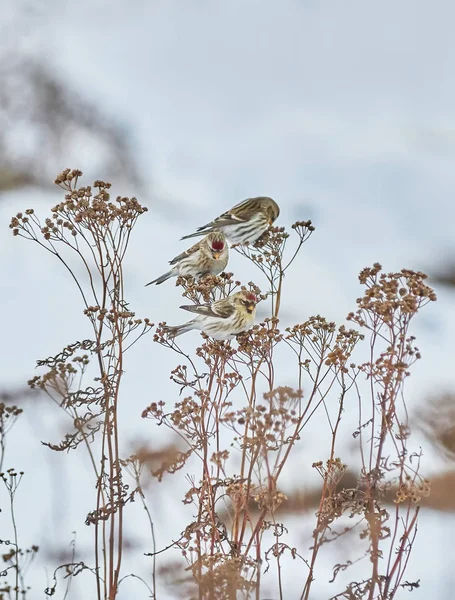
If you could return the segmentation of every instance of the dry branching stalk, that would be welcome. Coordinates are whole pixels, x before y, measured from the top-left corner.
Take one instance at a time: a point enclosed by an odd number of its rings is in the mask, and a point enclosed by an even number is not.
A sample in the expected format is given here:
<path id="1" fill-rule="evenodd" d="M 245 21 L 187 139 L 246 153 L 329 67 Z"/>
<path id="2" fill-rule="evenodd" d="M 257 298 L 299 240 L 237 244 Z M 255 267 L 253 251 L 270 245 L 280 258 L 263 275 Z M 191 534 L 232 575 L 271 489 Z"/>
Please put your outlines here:
<path id="1" fill-rule="evenodd" d="M 365 292 L 348 318 L 360 330 L 339 326 L 319 315 L 281 331 L 279 317 L 285 274 L 314 230 L 311 222 L 296 222 L 290 235 L 283 228 L 273 227 L 253 245 L 236 247 L 265 277 L 268 289 L 261 291 L 253 281 L 244 286 L 229 273 L 201 278 L 179 277 L 176 284 L 184 297 L 195 304 L 220 299 L 240 289 L 250 289 L 261 301 L 271 300 L 270 316 L 230 342 L 220 342 L 201 334 L 201 344 L 193 351 L 186 350 L 188 342 L 170 338 L 162 322 L 155 331 L 154 342 L 177 354 L 179 362 L 170 375 L 179 392 L 171 403 L 154 400 L 141 415 L 170 429 L 181 443 L 161 450 L 140 448 L 129 458 L 120 458 L 117 409 L 126 351 L 153 326 L 147 319 L 137 319 L 125 301 L 122 265 L 131 232 L 138 217 L 146 210 L 133 198 L 110 200 L 108 183 L 96 182 L 94 188 L 76 186 L 81 172 L 67 170 L 55 180 L 66 191 L 65 200 L 52 209 L 52 216 L 41 223 L 31 210 L 20 213 L 11 222 L 13 234 L 32 240 L 56 256 L 70 272 L 78 288 L 93 330 L 93 339 L 75 342 L 53 357 L 38 363 L 47 370 L 29 383 L 45 392 L 73 418 L 74 429 L 59 443 L 48 444 L 53 450 L 69 450 L 84 444 L 90 455 L 97 483 L 96 507 L 86 518 L 95 530 L 95 564 L 92 569 L 78 563 L 65 566 L 72 576 L 87 569 L 95 574 L 98 599 L 115 599 L 122 578 L 123 512 L 127 502 L 139 498 L 149 517 L 153 564 L 151 597 L 156 598 L 156 578 L 171 574 L 176 597 L 203 600 L 260 599 L 264 573 L 275 572 L 276 598 L 290 598 L 283 563 L 284 555 L 304 563 L 300 599 L 310 600 L 318 557 L 326 543 L 337 543 L 348 531 L 358 530 L 372 568 L 365 578 L 350 585 L 332 598 L 390 600 L 401 589 L 419 586 L 403 580 L 415 536 L 420 499 L 429 493 L 429 483 L 419 475 L 420 453 L 411 452 L 404 386 L 412 365 L 421 357 L 409 329 L 411 320 L 427 303 L 436 299 L 423 274 L 407 270 L 385 274 L 378 263 L 359 274 Z M 326 415 L 329 445 L 323 459 L 312 465 L 323 480 L 309 552 L 287 544 L 285 523 L 287 497 L 282 487 L 284 469 L 290 464 L 303 433 L 319 411 Z M 154 530 L 141 477 L 144 470 L 160 481 L 191 467 L 200 470 L 186 474 L 190 485 L 182 501 L 193 508 L 193 518 L 179 538 L 161 551 L 155 549 Z M 347 401 L 358 409 L 358 464 L 350 464 L 349 487 L 343 483 L 348 467 L 339 455 L 338 438 Z M 156 555 L 177 547 L 187 564 L 156 570 Z M 79 280 L 61 250 L 74 252 L 86 269 L 87 281 Z M 285 385 L 278 367 L 283 358 L 295 366 L 295 389 Z M 98 377 L 84 388 L 80 385 L 92 357 L 98 366 Z M 354 561 L 334 565 L 333 583 Z M 352 354 L 364 351 L 367 361 L 355 365 Z M 396 490 L 393 512 L 386 505 L 392 489 Z M 125 482 L 125 473 L 135 482 L 131 492 Z M 293 236 L 296 247 L 288 251 Z M 342 526 L 351 518 L 351 527 Z"/>
<path id="2" fill-rule="evenodd" d="M 408 451 L 409 430 L 402 386 L 411 366 L 420 356 L 407 329 L 414 314 L 435 297 L 423 274 L 406 270 L 393 274 L 382 274 L 380 264 L 361 272 L 360 281 L 366 288 L 356 311 L 347 317 L 366 333 L 335 325 L 318 315 L 281 333 L 278 319 L 284 272 L 313 230 L 311 223 L 298 223 L 293 226 L 299 235 L 297 250 L 287 263 L 283 255 L 289 235 L 281 228 L 273 228 L 252 247 L 239 247 L 239 251 L 253 262 L 266 277 L 270 287 L 260 297 L 272 297 L 272 316 L 238 337 L 238 345 L 207 340 L 195 351 L 201 366 L 159 328 L 154 340 L 186 359 L 170 375 L 184 397 L 168 413 L 164 402 L 154 403 L 143 413 L 176 432 L 189 445 L 185 458 L 193 454 L 202 462 L 199 479 L 194 478 L 184 501 L 194 505 L 195 520 L 189 524 L 178 543 L 196 582 L 198 598 L 260 598 L 261 572 L 265 560 L 269 570 L 271 556 L 275 557 L 279 598 L 285 598 L 280 558 L 284 552 L 304 560 L 309 570 L 300 598 L 309 600 L 317 557 L 323 544 L 338 539 L 353 528 L 344 528 L 341 534 L 334 533 L 333 522 L 344 516 L 364 525 L 359 537 L 369 541 L 366 550 L 372 565 L 371 578 L 351 586 L 336 597 L 363 598 L 392 598 L 401 586 L 416 528 L 419 500 L 429 493 L 429 483 L 418 475 L 420 456 Z M 279 477 L 292 451 L 315 412 L 325 409 L 332 438 L 328 459 L 314 464 L 323 481 L 310 557 L 306 559 L 282 540 L 286 530 L 276 514 L 286 515 L 286 496 L 279 488 Z M 336 454 L 336 440 L 348 394 L 358 398 L 359 426 L 353 436 L 359 440 L 360 469 L 354 486 L 348 489 L 339 486 L 347 467 Z M 229 275 L 196 284 L 190 280 L 179 280 L 185 295 L 196 303 L 225 296 L 240 284 Z M 276 346 L 285 344 L 297 358 L 297 390 L 281 387 L 275 366 Z M 356 367 L 350 356 L 367 335 L 370 361 Z M 396 489 L 394 522 L 389 526 L 390 515 L 384 506 L 388 489 Z M 333 580 L 352 563 L 334 566 Z M 365 417 L 365 391 L 371 402 L 371 416 Z M 336 411 L 328 398 L 338 397 Z M 367 379 L 367 388 L 358 382 Z"/>
<path id="3" fill-rule="evenodd" d="M 51 215 L 41 222 L 32 209 L 17 214 L 10 223 L 13 234 L 34 242 L 57 258 L 69 271 L 81 296 L 85 316 L 89 319 L 94 339 L 78 341 L 69 345 L 56 355 L 37 362 L 45 372 L 29 381 L 29 386 L 43 391 L 72 418 L 73 428 L 59 443 L 46 443 L 52 449 L 58 451 L 75 449 L 82 444 L 89 452 L 96 480 L 96 506 L 87 516 L 86 523 L 95 527 L 95 564 L 92 570 L 95 574 L 97 597 L 112 600 L 116 597 L 120 580 L 123 546 L 123 509 L 132 496 L 125 481 L 120 455 L 117 411 L 125 357 L 128 351 L 154 325 L 147 319 L 138 319 L 129 307 L 124 294 L 123 263 L 133 228 L 138 218 L 147 210 L 134 198 L 110 198 L 108 182 L 96 181 L 92 187 L 77 187 L 81 171 L 66 169 L 54 182 L 65 191 L 65 199 L 51 209 Z M 83 386 L 89 364 L 92 358 L 99 374 L 87 385 Z M 76 277 L 72 262 L 75 255 L 84 268 L 85 278 Z M 73 569 L 72 575 L 78 574 L 82 569 Z M 51 587 L 50 596 L 56 589 Z"/>
<path id="4" fill-rule="evenodd" d="M 12 539 L 0 539 L 0 546 L 6 546 L 1 556 L 4 564 L 0 569 L 0 576 L 3 580 L 0 585 L 0 600 L 10 600 L 27 599 L 30 588 L 26 582 L 26 575 L 39 549 L 35 544 L 28 548 L 21 548 L 19 544 L 19 527 L 17 521 L 15 502 L 15 497 L 25 472 L 10 468 L 3 472 L 3 466 L 6 454 L 6 440 L 24 409 L 12 404 L 5 403 L 15 398 L 16 394 L 12 393 L 2 393 L 0 404 L 0 484 L 6 492 L 8 499 L 2 510 L 8 508 L 12 531 Z M 0 497 L 4 498 L 3 491 Z"/>

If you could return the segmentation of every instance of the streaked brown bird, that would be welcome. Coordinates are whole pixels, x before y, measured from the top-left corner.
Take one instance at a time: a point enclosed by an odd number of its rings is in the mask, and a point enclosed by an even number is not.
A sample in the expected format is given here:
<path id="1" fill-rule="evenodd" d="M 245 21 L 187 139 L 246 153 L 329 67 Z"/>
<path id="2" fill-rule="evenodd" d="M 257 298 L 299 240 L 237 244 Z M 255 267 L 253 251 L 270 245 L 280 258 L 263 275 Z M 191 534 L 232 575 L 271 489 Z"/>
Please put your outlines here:
<path id="1" fill-rule="evenodd" d="M 279 207 L 273 199 L 268 197 L 257 197 L 247 199 L 235 206 L 212 221 L 203 226 L 199 227 L 195 233 L 182 237 L 185 239 L 205 234 L 209 232 L 218 231 L 222 231 L 230 243 L 242 244 L 255 242 L 275 221 L 278 217 L 280 213 Z"/>
<path id="2" fill-rule="evenodd" d="M 253 325 L 256 310 L 257 298 L 253 293 L 245 291 L 241 291 L 223 299 L 214 302 L 210 304 L 182 306 L 179 308 L 198 314 L 195 318 L 184 324 L 177 326 L 165 326 L 164 331 L 171 337 L 175 337 L 194 329 L 202 331 L 206 334 L 217 340 L 223 340 L 232 339 L 234 336 L 247 330 Z"/>
<path id="3" fill-rule="evenodd" d="M 169 271 L 145 285 L 160 284 L 172 277 L 187 275 L 197 278 L 207 274 L 219 275 L 226 267 L 229 259 L 229 249 L 225 235 L 221 232 L 214 232 L 208 234 L 205 238 L 184 252 L 177 256 L 168 263 L 173 266 Z"/>

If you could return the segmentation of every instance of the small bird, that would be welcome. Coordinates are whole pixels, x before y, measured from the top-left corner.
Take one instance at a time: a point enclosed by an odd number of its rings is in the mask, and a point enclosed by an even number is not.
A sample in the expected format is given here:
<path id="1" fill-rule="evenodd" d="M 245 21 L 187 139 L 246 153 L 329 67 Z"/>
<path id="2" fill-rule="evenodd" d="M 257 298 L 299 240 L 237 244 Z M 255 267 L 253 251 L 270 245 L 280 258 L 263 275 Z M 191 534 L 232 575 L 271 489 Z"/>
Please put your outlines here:
<path id="1" fill-rule="evenodd" d="M 223 271 L 228 263 L 229 255 L 228 245 L 225 237 L 222 232 L 214 232 L 208 234 L 205 238 L 184 252 L 174 258 L 169 264 L 174 266 L 169 271 L 145 285 L 147 286 L 156 283 L 157 285 L 162 283 L 171 277 L 187 275 L 195 277 L 200 277 L 206 274 L 210 274 L 217 275 Z"/>
<path id="2" fill-rule="evenodd" d="M 206 334 L 217 340 L 224 340 L 231 339 L 236 335 L 245 331 L 250 328 L 254 321 L 256 309 L 257 299 L 253 293 L 246 291 L 241 291 L 232 295 L 209 304 L 199 305 L 186 305 L 179 307 L 199 315 L 187 323 L 177 326 L 166 326 L 162 329 L 168 333 L 170 337 L 175 337 L 194 329 L 203 331 Z"/>
<path id="3" fill-rule="evenodd" d="M 201 235 L 218 230 L 224 233 L 228 240 L 232 243 L 242 244 L 255 242 L 274 222 L 278 218 L 280 211 L 279 207 L 273 199 L 268 197 L 258 197 L 246 199 L 212 221 L 203 226 L 199 227 L 195 233 L 185 236 L 180 239 L 185 239 Z"/>

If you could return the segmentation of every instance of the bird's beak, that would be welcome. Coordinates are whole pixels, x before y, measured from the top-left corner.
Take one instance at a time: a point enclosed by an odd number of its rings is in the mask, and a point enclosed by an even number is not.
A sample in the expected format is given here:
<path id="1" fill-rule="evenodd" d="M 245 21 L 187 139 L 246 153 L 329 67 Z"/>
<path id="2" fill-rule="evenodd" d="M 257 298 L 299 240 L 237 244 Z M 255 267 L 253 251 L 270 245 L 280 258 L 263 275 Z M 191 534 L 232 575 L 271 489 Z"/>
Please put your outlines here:
<path id="1" fill-rule="evenodd" d="M 250 314 L 254 311 L 255 305 L 253 304 L 248 304 L 247 307 L 247 312 Z"/>
<path id="2" fill-rule="evenodd" d="M 214 252 L 213 255 L 216 260 L 218 260 L 220 256 L 220 252 Z"/>
<path id="3" fill-rule="evenodd" d="M 268 220 L 269 227 L 270 226 L 272 226 L 274 221 L 273 220 L 270 216 Z"/>

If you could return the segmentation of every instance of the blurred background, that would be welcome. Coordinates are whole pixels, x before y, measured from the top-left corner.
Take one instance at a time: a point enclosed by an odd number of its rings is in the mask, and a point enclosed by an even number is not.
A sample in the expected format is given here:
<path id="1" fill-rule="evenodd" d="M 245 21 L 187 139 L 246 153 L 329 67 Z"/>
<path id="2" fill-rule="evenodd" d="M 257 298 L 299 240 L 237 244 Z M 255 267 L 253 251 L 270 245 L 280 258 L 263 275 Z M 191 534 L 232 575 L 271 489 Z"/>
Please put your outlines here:
<path id="1" fill-rule="evenodd" d="M 152 289 L 143 285 L 166 270 L 166 262 L 187 247 L 178 239 L 248 196 L 270 195 L 282 206 L 278 224 L 288 227 L 297 219 L 311 219 L 317 229 L 287 279 L 282 314 L 284 327 L 318 313 L 341 324 L 360 294 L 358 270 L 378 260 L 387 271 L 409 268 L 428 272 L 439 299 L 417 317 L 412 330 L 423 356 L 407 385 L 415 448 L 423 447 L 422 473 L 433 480 L 433 494 L 426 502 L 406 579 L 422 581 L 412 598 L 452 599 L 455 577 L 451 557 L 455 533 L 455 371 L 454 367 L 455 295 L 454 185 L 455 181 L 455 44 L 453 40 L 455 5 L 447 0 L 384 2 L 297 0 L 180 1 L 174 0 L 48 0 L 40 3 L 18 0 L 2 5 L 0 16 L 0 201 L 3 340 L 1 392 L 21 396 L 21 390 L 34 372 L 36 360 L 56 353 L 64 346 L 89 334 L 72 281 L 54 260 L 8 232 L 11 215 L 30 207 L 45 216 L 60 194 L 51 181 L 66 167 L 82 169 L 86 185 L 97 179 L 112 181 L 114 195 L 135 195 L 150 209 L 138 223 L 127 260 L 128 300 L 138 316 L 178 323 L 180 297 L 172 284 Z M 40 441 L 58 442 L 67 424 L 57 409 L 43 398 L 23 400 L 24 415 L 9 439 L 4 469 L 13 467 L 26 473 L 17 496 L 21 546 L 37 544 L 42 548 L 28 576 L 33 598 L 41 597 L 55 567 L 67 553 L 75 530 L 79 557 L 89 556 L 91 533 L 83 522 L 94 501 L 90 468 L 82 452 L 62 456 L 42 446 Z M 140 417 L 145 405 L 162 398 L 172 403 L 176 393 L 166 374 L 175 366 L 175 358 L 145 338 L 129 358 L 121 412 L 125 453 L 133 451 L 138 439 L 155 449 L 169 442 L 168 434 Z M 177 539 L 192 513 L 180 503 L 186 486 L 183 472 L 150 488 L 151 508 L 156 525 L 158 550 Z M 291 517 L 290 543 L 305 553 L 311 543 L 313 482 L 303 476 L 297 490 L 308 495 L 307 512 Z M 125 567 L 146 577 L 151 563 L 142 554 L 151 550 L 139 509 L 128 523 L 133 560 Z M 328 550 L 318 569 L 314 600 L 326 600 L 335 590 L 329 583 L 332 565 L 344 557 L 342 551 Z M 305 465 L 327 458 L 316 429 L 307 433 L 303 444 Z M 286 598 L 300 597 L 299 568 L 290 561 Z M 244 282 L 256 277 L 249 264 L 235 255 L 229 268 Z M 119 598 L 146 598 L 143 587 L 132 581 Z M 165 577 L 160 580 L 160 600 L 179 598 Z M 7 510 L 0 513 L 0 538 L 11 534 Z M 359 572 L 356 566 L 339 576 L 338 591 Z M 283 363 L 282 385 L 296 384 Z M 198 342 L 196 332 L 187 337 L 188 349 Z M 161 566 L 179 555 L 160 555 Z M 274 583 L 272 574 L 267 585 L 273 599 Z M 352 443 L 346 434 L 346 453 Z"/>

